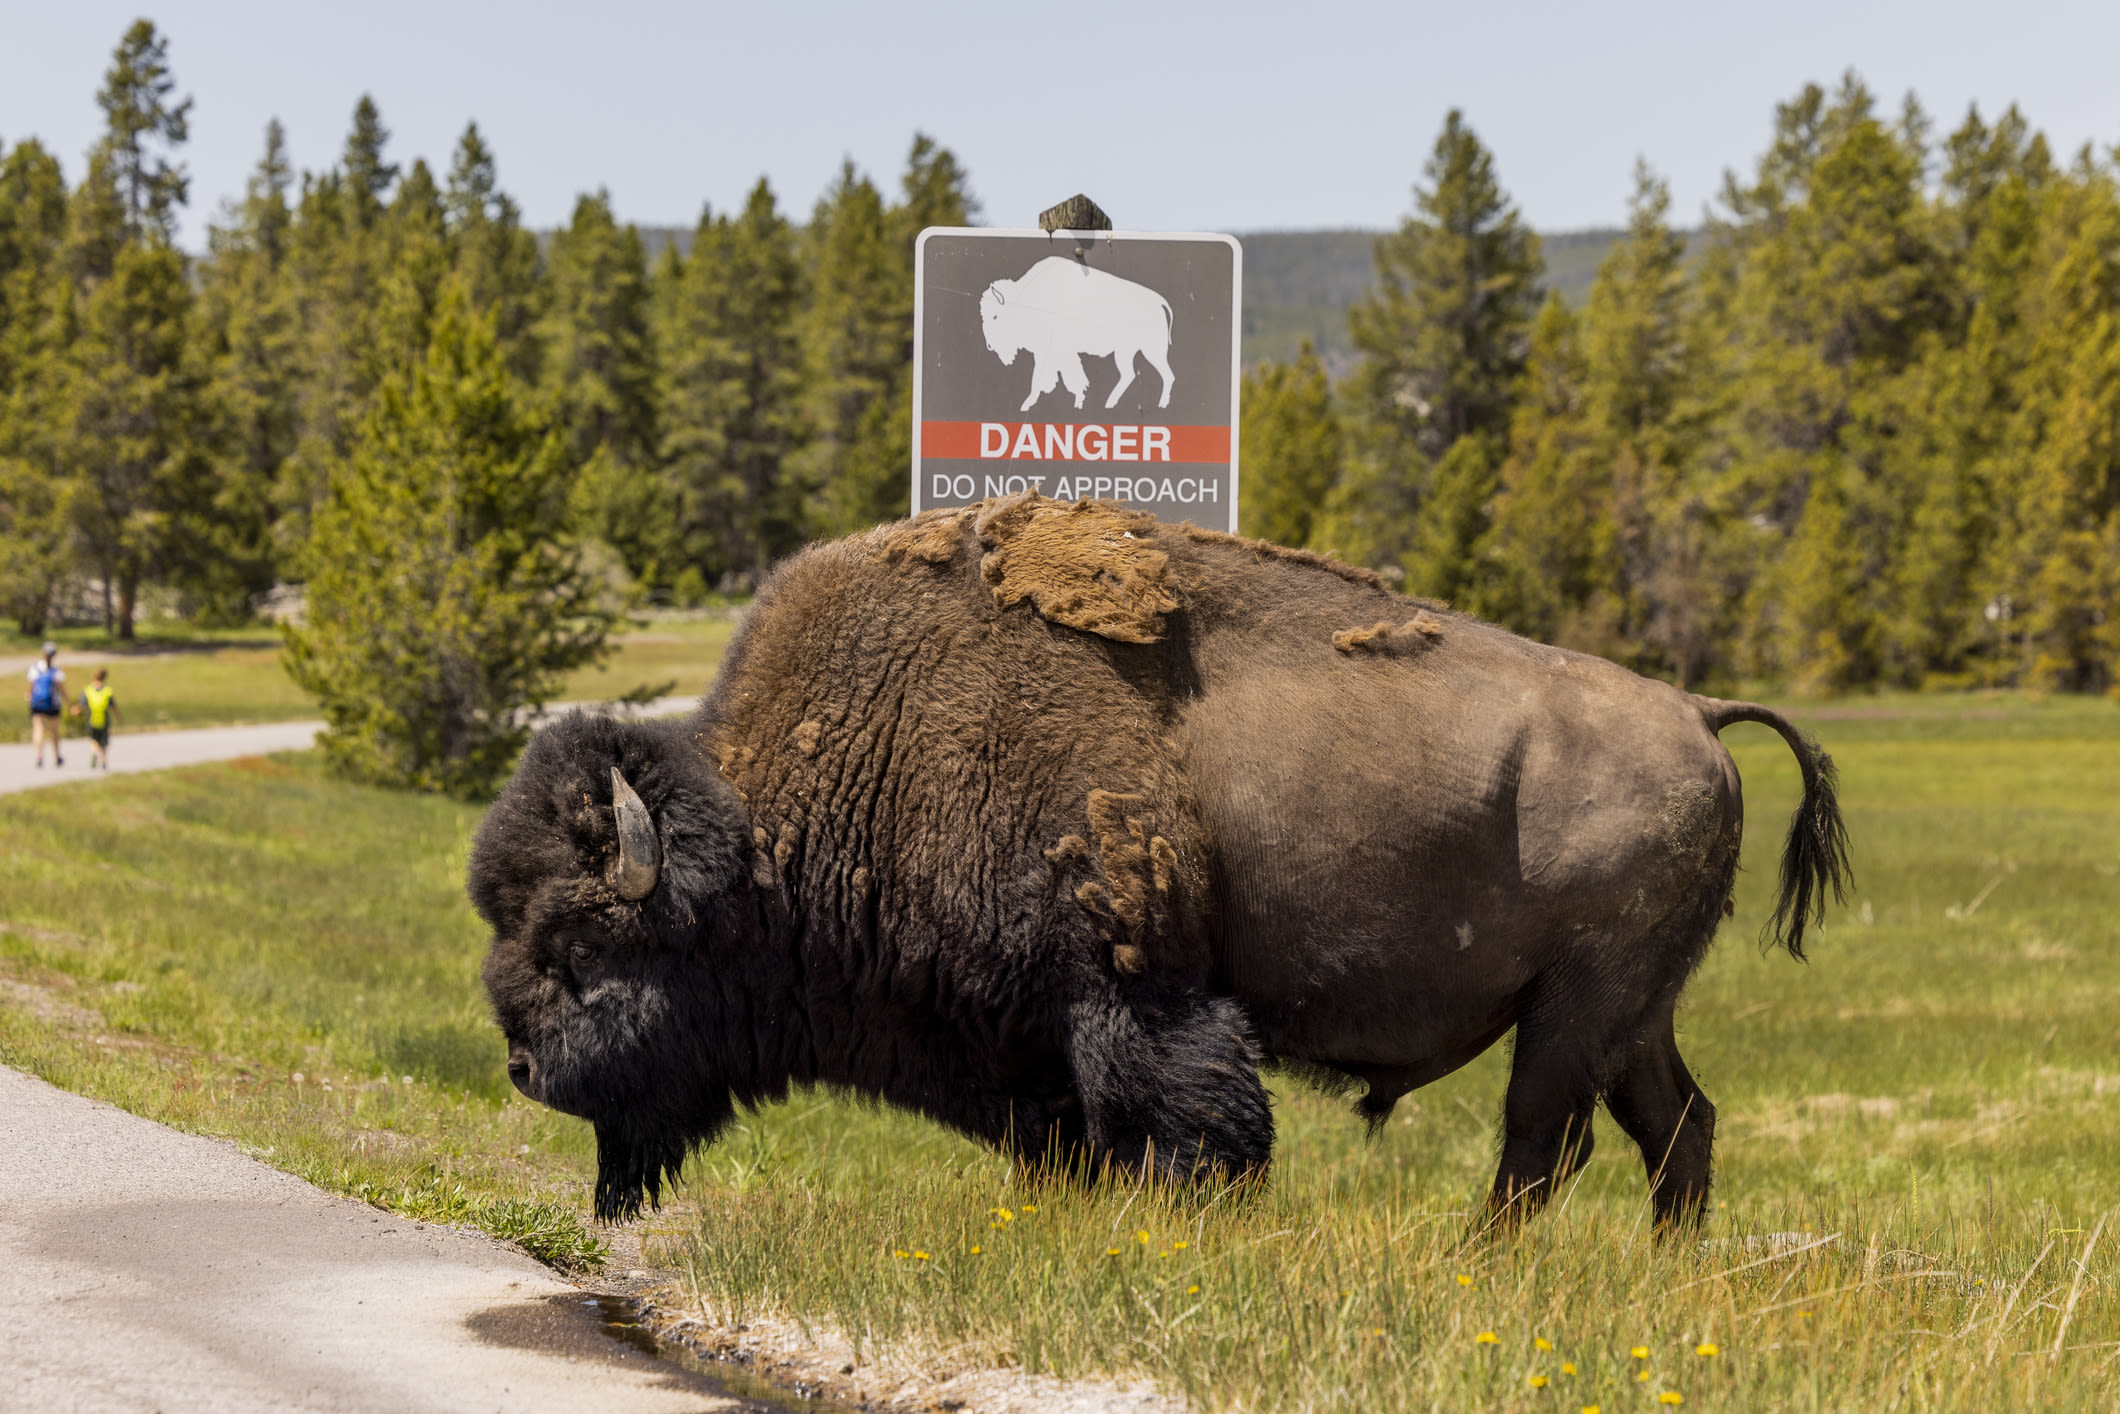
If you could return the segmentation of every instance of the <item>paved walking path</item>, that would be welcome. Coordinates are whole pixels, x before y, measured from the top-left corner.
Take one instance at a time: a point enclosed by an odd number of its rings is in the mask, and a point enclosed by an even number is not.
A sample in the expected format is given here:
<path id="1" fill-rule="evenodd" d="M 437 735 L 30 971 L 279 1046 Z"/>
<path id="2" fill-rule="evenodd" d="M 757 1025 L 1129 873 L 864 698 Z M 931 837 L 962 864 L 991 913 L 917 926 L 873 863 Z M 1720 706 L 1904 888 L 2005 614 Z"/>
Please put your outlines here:
<path id="1" fill-rule="evenodd" d="M 129 733 L 121 727 L 113 736 L 110 775 L 156 770 L 310 747 L 323 722 L 305 721 L 270 724 Z M 0 794 L 100 778 L 107 773 L 88 770 L 88 738 L 70 733 L 65 740 L 66 765 L 35 767 L 35 749 L 28 742 L 0 744 Z M 688 712 L 698 703 L 694 697 L 664 697 L 629 711 L 654 718 Z M 609 710 L 607 703 L 566 703 L 549 706 L 545 721 L 576 708 Z"/>
<path id="2" fill-rule="evenodd" d="M 761 1408 L 612 1337 L 591 1298 L 538 1263 L 485 1236 L 406 1220 L 324 1192 L 243 1155 L 231 1144 L 180 1133 L 0 1066 L 0 1321 L 6 1354 L 0 1361 L 0 1409 L 28 1411 L 566 1411 L 731 1411 Z"/>

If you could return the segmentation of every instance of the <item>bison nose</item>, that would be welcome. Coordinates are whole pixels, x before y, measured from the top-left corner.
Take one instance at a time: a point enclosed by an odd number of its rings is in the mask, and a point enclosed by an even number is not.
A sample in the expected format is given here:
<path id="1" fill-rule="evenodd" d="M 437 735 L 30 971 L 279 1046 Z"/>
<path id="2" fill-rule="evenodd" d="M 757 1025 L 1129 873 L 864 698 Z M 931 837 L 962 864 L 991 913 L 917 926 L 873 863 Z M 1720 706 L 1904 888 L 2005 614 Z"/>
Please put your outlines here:
<path id="1" fill-rule="evenodd" d="M 525 1050 L 511 1050 L 507 1067 L 510 1080 L 521 1093 L 534 1100 L 538 1098 L 535 1082 L 535 1068 L 533 1060 Z"/>

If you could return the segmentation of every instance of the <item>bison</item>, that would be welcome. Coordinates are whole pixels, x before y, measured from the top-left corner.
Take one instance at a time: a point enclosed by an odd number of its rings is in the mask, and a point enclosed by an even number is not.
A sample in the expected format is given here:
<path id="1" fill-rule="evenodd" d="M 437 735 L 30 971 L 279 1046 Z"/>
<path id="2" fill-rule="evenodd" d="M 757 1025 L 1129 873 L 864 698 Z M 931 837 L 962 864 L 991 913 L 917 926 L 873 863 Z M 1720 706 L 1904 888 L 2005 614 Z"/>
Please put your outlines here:
<path id="1" fill-rule="evenodd" d="M 629 1217 L 736 1113 L 814 1083 L 911 1109 L 1028 1161 L 1123 1165 L 1183 1178 L 1263 1169 L 1275 1135 L 1260 1065 L 1274 1061 L 1360 1086 L 1359 1112 L 1378 1125 L 1400 1096 L 1468 1062 L 1515 1028 L 1492 1208 L 1511 1219 L 1535 1208 L 1589 1155 L 1599 1099 L 1643 1154 L 1660 1223 L 1696 1219 L 1708 1193 L 1715 1112 L 1679 1057 L 1672 1021 L 1681 990 L 1728 910 L 1743 821 L 1739 777 L 1716 732 L 1735 721 L 1772 726 L 1796 753 L 1805 786 L 1783 859 L 1773 936 L 1794 956 L 1848 869 L 1830 759 L 1774 711 L 1701 697 L 1394 592 L 1367 570 L 1086 501 L 1021 496 L 927 515 L 800 552 L 766 582 L 697 715 L 673 725 L 572 716 L 539 735 L 477 833 L 469 892 L 494 935 L 483 973 L 520 1090 L 595 1125 L 599 1217 Z"/>
<path id="2" fill-rule="evenodd" d="M 1115 407 L 1136 376 L 1136 357 L 1145 357 L 1162 379 L 1159 407 L 1168 408 L 1175 379 L 1169 361 L 1173 316 L 1169 303 L 1153 289 L 1056 255 L 1036 262 L 1019 280 L 995 280 L 980 296 L 980 312 L 986 346 L 1009 367 L 1026 347 L 1033 355 L 1031 388 L 1020 407 L 1025 412 L 1058 385 L 1064 385 L 1078 410 L 1084 406 L 1089 381 L 1080 359 L 1084 355 L 1113 357 L 1120 377 L 1105 401 L 1106 409 Z"/>

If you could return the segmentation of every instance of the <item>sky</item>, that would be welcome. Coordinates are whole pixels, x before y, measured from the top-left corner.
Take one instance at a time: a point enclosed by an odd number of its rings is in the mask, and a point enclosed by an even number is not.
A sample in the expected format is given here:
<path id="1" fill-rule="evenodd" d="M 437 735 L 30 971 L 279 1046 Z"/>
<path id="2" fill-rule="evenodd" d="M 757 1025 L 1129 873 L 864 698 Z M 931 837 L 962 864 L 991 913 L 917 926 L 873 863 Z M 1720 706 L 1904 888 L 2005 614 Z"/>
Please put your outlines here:
<path id="1" fill-rule="evenodd" d="M 607 188 L 620 217 L 646 225 L 692 224 L 703 205 L 736 206 L 761 174 L 800 217 L 848 161 L 894 185 L 915 131 L 935 135 L 967 165 L 986 225 L 1031 226 L 1042 208 L 1082 190 L 1129 230 L 1240 230 L 1389 227 L 1402 219 L 1443 116 L 1457 106 L 1495 155 L 1499 177 L 1535 228 L 1552 231 L 1622 223 L 1637 156 L 1670 180 L 1677 220 L 1696 221 L 1730 168 L 1747 169 L 1767 142 L 1775 103 L 1855 69 L 1893 113 L 1911 88 L 1944 132 L 1976 101 L 1990 118 L 2015 100 L 2062 154 L 2120 143 L 2120 4 L 1903 3 L 1651 4 L 1282 3 L 843 4 L 519 0 L 511 6 L 372 0 L 361 4 L 164 2 L 144 12 L 166 33 L 179 90 L 196 98 L 184 160 L 193 180 L 182 240 L 196 249 L 222 200 L 240 194 L 273 116 L 285 123 L 296 166 L 319 171 L 335 163 L 357 98 L 376 98 L 401 163 L 423 155 L 440 173 L 467 121 L 476 119 L 530 225 L 563 224 L 578 193 Z M 77 179 L 102 121 L 93 99 L 114 44 L 142 8 L 90 0 L 0 0 L 0 143 L 38 136 Z"/>

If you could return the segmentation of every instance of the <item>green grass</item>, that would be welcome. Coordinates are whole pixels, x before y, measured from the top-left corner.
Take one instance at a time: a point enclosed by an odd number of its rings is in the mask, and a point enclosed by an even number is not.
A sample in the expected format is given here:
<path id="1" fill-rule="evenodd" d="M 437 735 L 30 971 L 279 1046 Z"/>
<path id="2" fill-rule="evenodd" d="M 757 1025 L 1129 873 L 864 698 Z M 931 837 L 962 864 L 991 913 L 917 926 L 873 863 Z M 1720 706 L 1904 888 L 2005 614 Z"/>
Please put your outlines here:
<path id="1" fill-rule="evenodd" d="M 449 801 L 349 786 L 324 778 L 305 753 L 34 792 L 0 801 L 0 1061 L 162 1121 L 235 1140 L 270 1162 L 326 1186 L 426 1220 L 471 1222 L 562 1264 L 599 1266 L 604 1246 L 583 1224 L 594 1151 L 585 1126 L 514 1097 L 476 978 L 485 935 L 463 896 L 463 870 L 478 811 Z"/>
<path id="2" fill-rule="evenodd" d="M 276 631 L 245 630 L 230 634 L 182 636 L 166 625 L 167 634 L 124 647 L 88 631 L 63 631 L 59 664 L 67 671 L 69 696 L 76 699 L 98 665 L 106 668 L 120 706 L 119 733 L 309 719 L 319 716 L 318 706 L 284 672 Z M 577 670 L 564 680 L 556 700 L 611 700 L 643 686 L 666 688 L 671 694 L 696 695 L 705 690 L 734 629 L 733 619 L 702 618 L 656 622 L 620 635 L 606 663 Z M 28 740 L 25 710 L 0 716 L 0 743 Z M 40 645 L 15 637 L 0 644 L 0 659 L 32 657 Z M 84 734 L 78 718 L 66 722 L 68 739 Z M 87 662 L 81 654 L 118 654 L 111 662 Z"/>
<path id="3" fill-rule="evenodd" d="M 1727 733 L 1745 776 L 1751 831 L 1738 911 L 1681 1010 L 1681 1045 L 1721 1114 L 1717 1202 L 1703 1242 L 1652 1240 L 1638 1158 L 1607 1119 L 1598 1155 L 1561 1201 L 1514 1239 L 1467 1237 L 1491 1172 L 1502 1051 L 1409 1098 L 1374 1142 L 1338 1102 L 1278 1084 L 1281 1144 L 1270 1182 L 1220 1194 L 1028 1185 L 999 1159 L 920 1121 L 817 1094 L 751 1117 L 691 1169 L 673 1261 L 710 1318 L 789 1315 L 846 1332 L 868 1355 L 1149 1375 L 1208 1409 L 1653 1409 L 1666 1391 L 1698 1409 L 2110 1409 L 2120 1363 L 2120 708 L 2108 701 L 1990 694 L 1798 704 L 1839 759 L 1861 887 L 1802 965 L 1755 947 L 1797 775 L 1786 750 L 1762 728 Z M 473 811 L 451 803 L 341 786 L 295 756 L 0 800 L 0 1058 L 158 1118 L 238 1139 L 284 1168 L 409 1212 L 514 1232 L 561 1259 L 595 1260 L 582 1222 L 593 1159 L 585 1127 L 510 1099 L 475 977 L 481 937 L 460 890 Z M 1819 1245 L 1792 1253 L 1759 1241 L 1779 1232 Z"/>

